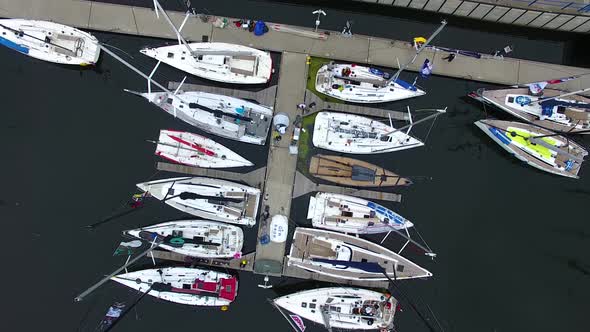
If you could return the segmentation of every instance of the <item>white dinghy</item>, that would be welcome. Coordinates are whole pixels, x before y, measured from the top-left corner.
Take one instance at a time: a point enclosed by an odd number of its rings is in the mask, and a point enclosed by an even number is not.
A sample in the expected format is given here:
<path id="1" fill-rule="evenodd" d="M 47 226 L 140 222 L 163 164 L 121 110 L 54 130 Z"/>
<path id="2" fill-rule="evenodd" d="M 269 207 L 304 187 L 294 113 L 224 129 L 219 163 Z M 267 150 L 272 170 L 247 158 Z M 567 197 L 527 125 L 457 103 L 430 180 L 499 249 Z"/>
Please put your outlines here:
<path id="1" fill-rule="evenodd" d="M 85 66 L 97 64 L 100 53 L 100 49 L 97 38 L 88 33 L 75 28 L 53 22 L 21 19 L 0 19 L 0 44 L 9 48 L 37 59 L 60 64 L 65 64 Z"/>
<path id="2" fill-rule="evenodd" d="M 409 135 L 411 125 L 406 132 L 370 118 L 352 114 L 322 111 L 317 114 L 314 126 L 313 139 L 312 139 L 314 146 L 333 151 L 355 154 L 369 154 L 384 153 L 424 146 L 423 142 Z"/>
<path id="3" fill-rule="evenodd" d="M 142 93 L 126 90 L 126 91 L 140 96 L 155 104 L 168 113 L 204 131 L 223 137 L 251 144 L 264 145 L 271 125 L 273 112 L 272 108 L 241 99 L 227 96 L 197 91 L 181 92 L 177 89 L 175 94 L 164 92 L 152 92 Z"/>
<path id="4" fill-rule="evenodd" d="M 206 168 L 218 168 L 241 167 L 254 166 L 252 163 L 226 147 L 206 137 L 187 132 L 171 130 L 161 130 L 158 138 L 155 154 L 165 159 L 178 163 L 190 166 Z"/>
<path id="5" fill-rule="evenodd" d="M 195 216 L 229 223 L 252 226 L 256 223 L 256 218 L 260 196 L 260 190 L 241 184 L 219 179 L 200 177 L 181 177 L 153 181 L 136 184 L 139 189 L 175 208 L 184 212 Z"/>
<path id="6" fill-rule="evenodd" d="M 190 16 L 189 12 L 178 30 L 158 1 L 154 1 L 156 14 L 161 13 L 177 35 L 178 45 L 165 46 L 156 48 L 147 48 L 140 50 L 141 53 L 190 74 L 215 81 L 227 83 L 242 84 L 263 84 L 269 81 L 272 73 L 272 60 L 270 53 L 245 46 L 234 44 L 215 42 L 187 43 L 180 32 Z"/>
<path id="7" fill-rule="evenodd" d="M 315 273 L 340 279 L 351 280 L 384 281 L 391 279 L 402 279 L 425 278 L 433 276 L 430 272 L 391 250 L 361 238 L 330 231 L 307 228 L 297 228 L 294 233 L 290 252 L 287 258 L 287 264 Z"/>
<path id="8" fill-rule="evenodd" d="M 238 283 L 237 278 L 229 274 L 198 268 L 170 267 L 158 269 L 149 269 L 122 274 L 112 277 L 112 280 L 143 293 L 149 291 L 148 295 L 167 301 L 182 304 L 196 306 L 220 306 L 229 305 L 237 297 Z"/>
<path id="9" fill-rule="evenodd" d="M 192 257 L 217 258 L 232 258 L 241 255 L 243 243 L 243 231 L 239 227 L 222 223 L 205 220 L 177 220 L 126 231 L 123 233 L 152 243 L 156 238 L 159 243 L 159 247 L 173 252 Z"/>
<path id="10" fill-rule="evenodd" d="M 413 226 L 413 224 L 398 214 L 376 203 L 352 196 L 330 193 L 318 192 L 315 197 L 310 197 L 307 218 L 312 220 L 313 227 L 321 228 L 344 233 L 357 234 L 371 234 L 389 232 L 393 229 L 399 230 L 408 228 Z"/>
<path id="11" fill-rule="evenodd" d="M 397 306 L 397 300 L 390 295 L 364 289 L 345 287 L 335 287 L 306 290 L 274 299 L 274 304 L 298 316 L 322 325 L 329 329 L 334 328 L 346 330 L 365 330 L 388 329 L 392 327 Z"/>

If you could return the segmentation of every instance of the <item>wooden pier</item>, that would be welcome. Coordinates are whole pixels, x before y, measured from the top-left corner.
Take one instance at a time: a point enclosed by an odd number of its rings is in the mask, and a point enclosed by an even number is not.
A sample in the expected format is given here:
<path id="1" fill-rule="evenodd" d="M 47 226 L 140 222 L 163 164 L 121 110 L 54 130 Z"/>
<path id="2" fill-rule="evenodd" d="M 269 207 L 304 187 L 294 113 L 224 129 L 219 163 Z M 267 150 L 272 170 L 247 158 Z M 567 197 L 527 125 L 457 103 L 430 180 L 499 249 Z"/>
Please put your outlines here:
<path id="1" fill-rule="evenodd" d="M 253 187 L 262 188 L 262 183 L 263 183 L 266 171 L 266 167 L 262 167 L 248 173 L 238 173 L 209 168 L 200 168 L 178 164 L 174 164 L 163 162 L 157 162 L 156 167 L 157 170 L 191 175 L 223 179 L 231 181 L 244 182 Z"/>
<path id="2" fill-rule="evenodd" d="M 309 90 L 306 92 L 305 101 L 306 105 L 315 104 L 315 105 L 312 109 L 308 109 L 308 114 L 310 114 L 324 110 L 343 112 L 361 115 L 386 118 L 390 117 L 394 120 L 409 120 L 408 112 L 396 111 L 350 104 L 327 102 Z"/>
<path id="3" fill-rule="evenodd" d="M 367 199 L 372 199 L 396 202 L 401 202 L 401 194 L 352 188 L 331 185 L 317 184 L 313 182 L 300 172 L 296 172 L 295 183 L 293 194 L 293 198 L 296 198 L 312 192 L 326 192 L 356 196 Z"/>
<path id="4" fill-rule="evenodd" d="M 254 100 L 263 105 L 272 107 L 275 103 L 277 86 L 272 86 L 259 91 L 250 91 L 217 87 L 213 86 L 203 85 L 184 83 L 179 91 L 198 91 L 229 96 L 244 99 Z M 168 83 L 168 89 L 172 90 L 176 90 L 181 83 L 172 81 Z"/>

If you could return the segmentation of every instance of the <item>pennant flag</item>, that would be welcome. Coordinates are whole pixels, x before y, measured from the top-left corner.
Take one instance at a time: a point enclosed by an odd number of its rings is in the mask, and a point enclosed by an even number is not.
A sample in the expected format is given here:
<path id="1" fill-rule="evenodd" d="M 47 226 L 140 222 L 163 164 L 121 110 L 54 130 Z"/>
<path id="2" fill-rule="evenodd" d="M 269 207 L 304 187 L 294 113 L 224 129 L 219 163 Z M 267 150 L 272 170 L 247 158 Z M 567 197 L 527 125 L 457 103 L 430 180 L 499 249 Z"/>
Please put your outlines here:
<path id="1" fill-rule="evenodd" d="M 573 76 L 557 79 L 549 80 L 540 82 L 536 82 L 527 84 L 525 85 L 529 87 L 531 94 L 536 95 L 540 95 L 546 86 L 550 84 L 557 84 L 561 83 L 578 78 L 580 75 L 577 76 Z"/>
<path id="2" fill-rule="evenodd" d="M 304 332 L 306 328 L 306 327 L 303 320 L 300 316 L 292 314 L 289 315 L 297 327 L 300 331 L 300 332 Z"/>
<path id="3" fill-rule="evenodd" d="M 108 310 L 104 317 L 97 327 L 95 331 L 98 332 L 103 332 L 108 331 L 117 320 L 118 320 L 126 306 L 125 303 L 120 303 L 116 302 Z"/>
<path id="4" fill-rule="evenodd" d="M 115 251 L 114 250 L 113 256 L 124 255 L 131 255 L 136 252 L 138 248 L 142 247 L 142 241 L 138 240 L 132 240 L 134 241 L 125 242 L 121 242 Z"/>
<path id="5" fill-rule="evenodd" d="M 420 74 L 422 78 L 427 78 L 431 75 L 433 67 L 433 66 L 429 59 L 425 59 L 425 60 L 420 71 Z"/>

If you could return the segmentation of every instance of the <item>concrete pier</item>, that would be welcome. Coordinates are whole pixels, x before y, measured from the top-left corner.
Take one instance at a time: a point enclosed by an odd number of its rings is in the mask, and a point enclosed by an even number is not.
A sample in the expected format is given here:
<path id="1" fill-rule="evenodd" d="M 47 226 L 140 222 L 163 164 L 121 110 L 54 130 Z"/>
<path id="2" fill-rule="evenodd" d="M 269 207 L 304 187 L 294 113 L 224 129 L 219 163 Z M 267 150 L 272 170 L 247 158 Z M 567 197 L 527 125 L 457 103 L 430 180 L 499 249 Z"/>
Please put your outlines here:
<path id="1" fill-rule="evenodd" d="M 349 38 L 341 36 L 339 32 L 332 31 L 326 41 L 272 30 L 260 37 L 230 24 L 224 29 L 215 28 L 209 23 L 205 23 L 196 17 L 188 20 L 183 30 L 184 35 L 188 40 L 200 41 L 204 39 L 212 41 L 234 43 L 275 51 L 306 54 L 353 62 L 366 63 L 389 67 L 397 67 L 396 57 L 402 64 L 414 54 L 409 41 L 399 41 L 360 35 L 354 35 Z M 146 36 L 176 39 L 171 29 L 161 17 L 158 21 L 152 9 L 95 2 L 74 0 L 18 0 L 0 0 L 1 15 L 5 17 L 50 20 L 85 29 Z M 479 59 L 458 55 L 452 63 L 440 60 L 447 53 L 425 50 L 408 70 L 417 71 L 426 57 L 435 63 L 434 74 L 444 76 L 508 85 L 527 83 L 585 73 L 588 69 L 510 58 L 483 57 Z M 590 75 L 577 80 L 560 84 L 561 88 L 573 91 L 590 85 Z M 184 18 L 184 13 L 169 11 L 171 18 L 178 27 Z M 436 40 L 431 44 L 443 47 Z M 293 27 L 302 30 L 306 28 Z"/>
<path id="2" fill-rule="evenodd" d="M 286 242 L 276 243 L 271 241 L 263 245 L 260 240 L 264 235 L 268 235 L 270 218 L 274 215 L 282 215 L 289 217 L 296 171 L 297 156 L 289 153 L 290 138 L 292 134 L 293 127 L 291 125 L 281 141 L 275 142 L 271 137 L 271 144 L 268 157 L 266 178 L 264 183 L 263 198 L 263 206 L 269 206 L 270 217 L 267 221 L 260 220 L 254 268 L 254 273 L 277 276 L 282 275 L 283 263 Z M 277 92 L 276 110 L 287 114 L 292 122 L 297 115 L 301 115 L 301 111 L 296 107 L 304 98 L 307 75 L 306 54 L 284 52 L 281 59 L 280 73 Z"/>

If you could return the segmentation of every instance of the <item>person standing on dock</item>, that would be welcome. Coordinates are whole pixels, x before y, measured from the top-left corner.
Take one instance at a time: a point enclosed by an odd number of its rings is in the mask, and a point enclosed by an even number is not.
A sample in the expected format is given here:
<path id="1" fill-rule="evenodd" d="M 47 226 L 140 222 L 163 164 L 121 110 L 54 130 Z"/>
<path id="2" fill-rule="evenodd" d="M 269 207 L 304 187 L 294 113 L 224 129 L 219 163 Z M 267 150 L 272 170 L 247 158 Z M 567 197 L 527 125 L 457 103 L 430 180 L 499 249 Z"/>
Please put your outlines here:
<path id="1" fill-rule="evenodd" d="M 442 60 L 448 60 L 446 61 L 451 62 L 455 59 L 456 55 L 455 53 L 451 53 L 445 57 L 442 58 Z"/>

